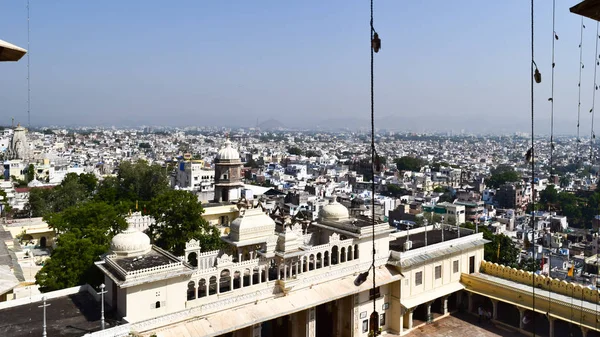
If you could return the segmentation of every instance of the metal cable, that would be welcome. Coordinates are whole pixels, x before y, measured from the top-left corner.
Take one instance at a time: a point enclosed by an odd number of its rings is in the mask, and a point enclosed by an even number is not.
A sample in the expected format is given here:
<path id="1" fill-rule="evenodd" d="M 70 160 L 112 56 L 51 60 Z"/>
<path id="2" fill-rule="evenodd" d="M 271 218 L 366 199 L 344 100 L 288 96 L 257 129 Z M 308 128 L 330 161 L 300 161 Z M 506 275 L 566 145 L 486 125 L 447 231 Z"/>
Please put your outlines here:
<path id="1" fill-rule="evenodd" d="M 29 0 L 28 0 L 27 5 L 27 41 L 28 39 L 27 46 L 27 108 L 28 124 L 28 128 L 31 128 L 30 121 L 30 57 L 31 53 L 30 46 L 30 11 Z"/>
<path id="2" fill-rule="evenodd" d="M 584 27 L 583 20 L 583 16 L 581 19 L 580 38 L 580 42 L 579 46 L 580 52 L 579 75 L 578 90 L 578 101 L 577 124 L 577 142 L 576 147 L 577 159 L 577 163 L 579 163 L 580 157 L 580 121 L 581 99 L 581 82 L 582 70 L 584 66 L 582 60 L 582 53 L 583 31 Z"/>
<path id="3" fill-rule="evenodd" d="M 530 78 L 531 100 L 531 196 L 532 212 L 531 222 L 532 232 L 533 254 L 534 262 L 536 261 L 535 240 L 535 181 L 534 183 L 535 175 L 535 164 L 534 141 L 534 81 L 536 66 L 534 70 L 535 63 L 534 56 L 534 0 L 531 0 L 531 69 Z M 533 318 L 532 322 L 533 324 L 533 336 L 535 337 L 536 334 L 535 329 L 535 269 L 532 278 L 532 290 L 533 298 L 532 296 Z M 536 267 L 537 270 L 537 263 L 533 263 Z"/>
<path id="4" fill-rule="evenodd" d="M 373 23 L 374 23 L 373 14 L 373 0 L 371 0 L 370 3 L 370 80 L 371 115 L 371 155 L 372 163 L 371 167 L 372 173 L 372 194 L 371 198 L 372 216 L 372 263 L 371 267 L 373 271 L 372 291 L 373 295 L 373 313 L 376 313 L 376 299 L 375 295 L 376 287 L 376 276 L 375 261 L 376 257 L 375 242 L 375 226 L 376 222 L 375 217 L 375 163 L 376 159 L 375 146 L 375 140 L 374 135 L 375 131 L 374 120 L 374 57 L 373 40 L 375 31 Z M 376 320 L 373 325 L 378 325 L 378 321 L 379 317 L 372 317 Z"/>
<path id="5" fill-rule="evenodd" d="M 600 39 L 599 30 L 600 26 L 600 22 L 597 22 L 595 50 L 594 76 L 592 103 L 591 114 L 592 112 L 591 120 L 590 143 L 590 166 L 593 166 L 594 162 L 593 157 L 594 146 L 595 140 L 594 124 L 595 106 L 595 99 L 597 88 L 597 69 L 599 62 L 600 64 L 600 59 L 598 55 L 598 40 Z"/>
<path id="6" fill-rule="evenodd" d="M 553 32 L 552 41 L 552 57 L 551 80 L 551 98 L 550 96 L 551 102 L 551 124 L 550 147 L 550 176 L 553 180 L 554 171 L 553 162 L 554 138 L 553 140 L 554 124 L 554 94 L 555 62 L 555 41 L 557 37 L 555 26 L 555 0 L 553 0 L 552 21 L 552 28 Z"/>

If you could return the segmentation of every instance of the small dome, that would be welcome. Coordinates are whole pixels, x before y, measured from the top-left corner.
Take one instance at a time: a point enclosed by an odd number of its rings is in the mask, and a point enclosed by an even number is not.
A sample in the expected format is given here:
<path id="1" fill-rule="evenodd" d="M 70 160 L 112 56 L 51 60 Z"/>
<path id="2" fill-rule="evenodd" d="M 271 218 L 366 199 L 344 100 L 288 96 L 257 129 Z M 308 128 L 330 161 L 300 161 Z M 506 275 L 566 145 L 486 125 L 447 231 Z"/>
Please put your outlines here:
<path id="1" fill-rule="evenodd" d="M 239 160 L 240 158 L 239 152 L 231 146 L 232 144 L 231 142 L 228 138 L 225 143 L 225 147 L 220 150 L 219 151 L 217 155 L 217 159 L 222 160 Z"/>
<path id="2" fill-rule="evenodd" d="M 272 235 L 274 233 L 276 225 L 273 219 L 266 214 L 259 208 L 246 209 L 240 216 L 231 222 L 229 235 L 233 241 L 244 241 Z"/>
<path id="3" fill-rule="evenodd" d="M 347 208 L 341 204 L 337 202 L 334 197 L 329 204 L 322 207 L 319 212 L 319 218 L 322 220 L 335 220 L 337 221 L 347 219 L 349 218 L 349 212 Z"/>
<path id="4" fill-rule="evenodd" d="M 117 235 L 113 237 L 110 247 L 113 252 L 118 255 L 125 256 L 137 256 L 142 255 L 150 251 L 152 246 L 151 247 L 150 239 L 147 235 L 141 232 L 131 228 L 128 229 Z"/>

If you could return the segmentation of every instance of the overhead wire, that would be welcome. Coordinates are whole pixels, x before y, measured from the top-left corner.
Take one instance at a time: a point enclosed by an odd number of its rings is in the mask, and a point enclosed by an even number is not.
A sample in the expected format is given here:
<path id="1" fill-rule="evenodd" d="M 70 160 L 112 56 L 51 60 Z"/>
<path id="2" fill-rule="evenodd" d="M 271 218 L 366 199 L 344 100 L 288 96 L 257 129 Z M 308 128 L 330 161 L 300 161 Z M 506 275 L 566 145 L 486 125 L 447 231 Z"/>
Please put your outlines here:
<path id="1" fill-rule="evenodd" d="M 597 68 L 600 63 L 600 58 L 598 54 L 598 41 L 600 38 L 599 32 L 600 26 L 600 22 L 597 22 L 596 36 L 595 41 L 595 52 L 594 75 L 594 81 L 593 85 L 594 85 L 593 91 L 592 102 L 592 107 L 589 111 L 592 113 L 591 120 L 590 143 L 590 165 L 593 166 L 594 162 L 593 153 L 594 155 L 594 148 L 595 138 L 594 125 L 595 105 L 595 101 L 596 91 L 598 90 L 597 79 Z"/>
<path id="2" fill-rule="evenodd" d="M 531 71 L 530 75 L 531 115 L 531 146 L 530 150 L 531 172 L 531 199 L 532 211 L 531 222 L 532 232 L 533 254 L 534 262 L 536 261 L 535 240 L 535 173 L 534 132 L 534 82 L 541 83 L 541 75 L 535 62 L 534 53 L 534 0 L 531 0 Z M 535 327 L 535 270 L 532 279 L 532 300 L 533 314 L 532 318 L 533 334 L 534 337 L 536 336 Z M 537 270 L 537 263 L 534 263 L 535 264 Z"/>
<path id="3" fill-rule="evenodd" d="M 372 261 L 371 268 L 373 272 L 372 281 L 373 313 L 370 318 L 374 320 L 370 326 L 378 326 L 379 316 L 378 318 L 376 307 L 376 272 L 375 263 L 376 259 L 375 238 L 375 227 L 376 223 L 375 206 L 375 168 L 376 162 L 375 139 L 374 108 L 374 56 L 375 48 L 379 51 L 380 43 L 377 47 L 375 39 L 379 40 L 378 35 L 374 28 L 373 0 L 370 0 L 370 39 L 371 43 L 370 54 L 370 96 L 371 112 L 370 116 L 371 128 L 371 169 L 372 177 L 371 188 L 372 230 Z M 374 336 L 379 331 L 373 331 Z"/>
<path id="4" fill-rule="evenodd" d="M 585 27 L 583 20 L 583 16 L 581 19 L 580 37 L 579 50 L 580 48 L 579 69 L 578 95 L 577 119 L 577 137 L 576 142 L 577 164 L 579 164 L 581 154 L 580 153 L 580 145 L 581 141 L 580 136 L 580 122 L 581 100 L 581 83 L 582 71 L 584 67 L 582 56 L 583 56 L 583 31 Z"/>
<path id="5" fill-rule="evenodd" d="M 554 144 L 554 95 L 555 63 L 555 40 L 558 40 L 558 36 L 556 32 L 555 25 L 555 13 L 556 5 L 555 0 L 553 0 L 552 19 L 552 52 L 551 83 L 551 94 L 550 98 L 551 108 L 551 123 L 550 146 L 550 177 L 553 178 L 554 172 L 553 160 Z"/>

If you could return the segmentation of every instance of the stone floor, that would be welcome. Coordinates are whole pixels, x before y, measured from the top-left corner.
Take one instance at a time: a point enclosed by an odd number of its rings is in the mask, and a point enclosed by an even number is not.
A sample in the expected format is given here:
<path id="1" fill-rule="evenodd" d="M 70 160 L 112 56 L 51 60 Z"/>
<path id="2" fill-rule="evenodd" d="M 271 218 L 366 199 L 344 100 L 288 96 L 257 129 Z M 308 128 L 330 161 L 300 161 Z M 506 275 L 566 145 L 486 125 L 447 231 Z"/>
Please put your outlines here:
<path id="1" fill-rule="evenodd" d="M 453 314 L 427 325 L 418 328 L 414 330 L 406 336 L 411 337 L 493 337 L 515 337 L 515 332 L 497 326 L 489 322 L 478 324 L 476 317 L 465 314 Z M 388 334 L 385 336 L 399 336 L 394 334 Z"/>

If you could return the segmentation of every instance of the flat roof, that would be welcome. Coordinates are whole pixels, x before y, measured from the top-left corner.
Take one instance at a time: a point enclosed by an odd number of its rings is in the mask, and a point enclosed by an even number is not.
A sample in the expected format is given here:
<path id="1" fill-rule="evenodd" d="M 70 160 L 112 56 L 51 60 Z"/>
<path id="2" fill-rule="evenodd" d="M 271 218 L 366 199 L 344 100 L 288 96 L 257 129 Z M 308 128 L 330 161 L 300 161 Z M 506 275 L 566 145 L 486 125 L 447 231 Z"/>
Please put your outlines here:
<path id="1" fill-rule="evenodd" d="M 46 308 L 47 322 L 47 336 L 73 337 L 100 330 L 100 303 L 96 301 L 89 292 L 80 292 L 74 294 L 48 300 L 47 304 L 51 305 Z M 7 308 L 0 310 L 0 336 L 23 337 L 42 336 L 43 326 L 43 309 L 38 307 L 42 304 L 41 300 L 28 304 Z M 116 317 L 110 307 L 106 306 L 105 313 L 107 329 L 116 325 Z"/>
<path id="2" fill-rule="evenodd" d="M 431 245 L 436 244 L 442 242 L 442 230 L 439 229 L 429 230 L 430 231 L 412 234 L 411 235 L 409 231 L 409 238 L 412 242 L 412 246 L 411 250 L 417 249 L 425 246 L 425 234 L 427 234 L 427 245 Z M 404 243 L 409 239 L 405 236 L 397 238 L 396 240 L 390 242 L 389 246 L 391 250 L 400 252 L 404 252 Z M 443 231 L 443 242 L 447 241 L 458 238 L 458 232 L 454 229 L 449 229 L 445 228 Z M 467 236 L 475 233 L 474 232 L 465 228 L 461 228 L 461 237 Z"/>
<path id="3" fill-rule="evenodd" d="M 175 260 L 156 251 L 153 249 L 145 255 L 134 257 L 128 257 L 110 258 L 127 272 L 146 269 L 148 268 L 166 265 L 180 261 Z"/>

